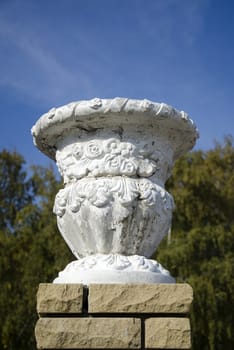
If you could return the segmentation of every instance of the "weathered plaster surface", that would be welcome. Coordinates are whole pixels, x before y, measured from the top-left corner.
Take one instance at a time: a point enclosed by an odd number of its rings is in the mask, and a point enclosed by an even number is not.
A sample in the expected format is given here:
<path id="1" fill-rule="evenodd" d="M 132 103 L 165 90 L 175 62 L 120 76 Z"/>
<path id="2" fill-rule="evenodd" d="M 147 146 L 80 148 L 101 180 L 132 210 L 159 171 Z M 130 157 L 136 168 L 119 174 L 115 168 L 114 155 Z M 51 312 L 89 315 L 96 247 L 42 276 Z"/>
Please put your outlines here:
<path id="1" fill-rule="evenodd" d="M 133 283 L 140 279 L 144 282 L 162 282 L 161 276 L 165 276 L 165 282 L 168 282 L 168 273 L 158 264 L 144 258 L 152 255 L 170 227 L 174 205 L 172 196 L 164 189 L 165 182 L 170 175 L 174 160 L 192 148 L 198 136 L 197 128 L 187 114 L 162 103 L 156 103 L 146 100 L 134 100 L 123 98 L 117 98 L 108 100 L 95 98 L 94 100 L 74 102 L 62 107 L 54 108 L 40 118 L 32 130 L 34 141 L 39 149 L 57 162 L 58 168 L 64 179 L 65 188 L 59 191 L 55 199 L 54 212 L 57 216 L 58 227 L 64 239 L 76 257 L 82 259 L 70 264 L 55 282 L 85 282 L 84 277 L 90 272 L 87 283 L 92 282 L 94 269 L 99 276 L 103 270 L 109 280 L 112 270 L 112 282 L 129 281 L 129 271 L 134 272 Z M 148 272 L 148 280 L 139 276 L 143 270 Z M 65 278 L 76 274 L 75 280 Z M 83 276 L 81 280 L 77 277 L 82 270 Z M 122 271 L 121 275 L 117 274 L 116 270 Z M 153 280 L 150 276 L 154 271 Z M 128 269 L 123 268 L 127 263 Z M 150 265 L 153 269 L 149 270 Z"/>

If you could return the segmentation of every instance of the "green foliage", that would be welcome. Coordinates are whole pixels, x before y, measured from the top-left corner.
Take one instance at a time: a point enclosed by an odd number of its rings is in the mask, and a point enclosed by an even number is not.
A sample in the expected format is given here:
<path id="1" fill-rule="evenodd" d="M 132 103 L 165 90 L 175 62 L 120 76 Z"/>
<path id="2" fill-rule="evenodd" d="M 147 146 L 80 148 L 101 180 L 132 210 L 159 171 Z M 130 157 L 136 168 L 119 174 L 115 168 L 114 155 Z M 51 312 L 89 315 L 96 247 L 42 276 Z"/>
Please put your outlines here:
<path id="1" fill-rule="evenodd" d="M 1 151 L 0 164 L 0 209 L 0 229 L 11 229 L 16 217 L 17 212 L 23 208 L 31 199 L 30 186 L 29 181 L 26 180 L 26 173 L 23 168 L 24 160 L 19 154 L 15 153 L 11 154 L 5 150 Z"/>
<path id="2" fill-rule="evenodd" d="M 196 151 L 185 156 L 176 163 L 173 175 L 167 185 L 169 191 L 173 194 L 177 208 L 174 214 L 171 242 L 164 240 L 157 254 L 157 258 L 178 280 L 190 283 L 194 289 L 194 302 L 191 316 L 193 335 L 193 350 L 231 350 L 233 346 L 232 336 L 233 332 L 232 313 L 234 306 L 234 190 L 234 150 L 232 140 L 228 137 L 222 145 L 216 145 L 214 149 L 207 152 Z M 3 150 L 0 154 L 0 312 L 0 350 L 35 350 L 34 328 L 37 317 L 36 312 L 36 293 L 39 283 L 52 281 L 59 271 L 65 267 L 68 262 L 74 259 L 59 233 L 52 212 L 54 197 L 61 185 L 50 168 L 34 167 L 28 172 L 21 155 Z"/>
<path id="3" fill-rule="evenodd" d="M 31 176 L 27 176 L 23 159 L 18 153 L 10 153 L 4 150 L 0 154 L 0 281 L 1 285 L 0 292 L 0 349 L 15 350 L 35 349 L 34 326 L 37 318 L 36 311 L 36 291 L 40 282 L 51 282 L 58 272 L 73 258 L 57 230 L 55 217 L 51 214 L 55 194 L 61 185 L 57 180 L 52 170 L 39 167 L 34 167 L 30 172 Z"/>
<path id="4" fill-rule="evenodd" d="M 157 254 L 157 259 L 168 268 L 173 275 L 178 277 L 177 281 L 185 281 L 191 284 L 194 289 L 194 302 L 191 316 L 193 335 L 193 350 L 231 350 L 233 346 L 233 330 L 232 313 L 234 309 L 234 150 L 231 138 L 226 138 L 223 146 L 217 144 L 215 148 L 207 152 L 193 152 L 182 158 L 176 163 L 172 178 L 168 182 L 168 190 L 174 195 L 176 206 L 172 228 L 172 236 L 170 242 L 164 240 Z"/>

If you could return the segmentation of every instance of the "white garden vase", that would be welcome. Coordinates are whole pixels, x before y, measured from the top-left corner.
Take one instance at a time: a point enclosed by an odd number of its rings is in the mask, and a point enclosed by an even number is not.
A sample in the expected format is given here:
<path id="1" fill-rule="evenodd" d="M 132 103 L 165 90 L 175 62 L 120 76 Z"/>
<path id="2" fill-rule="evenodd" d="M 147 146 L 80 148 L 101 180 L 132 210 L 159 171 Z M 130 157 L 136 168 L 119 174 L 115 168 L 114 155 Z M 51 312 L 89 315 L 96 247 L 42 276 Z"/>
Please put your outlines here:
<path id="1" fill-rule="evenodd" d="M 59 170 L 64 179 L 65 188 L 59 191 L 55 199 L 54 212 L 57 216 L 58 227 L 64 239 L 77 259 L 66 267 L 53 282 L 58 283 L 164 283 L 174 282 L 168 271 L 155 261 L 149 259 L 170 228 L 174 205 L 172 196 L 164 189 L 164 184 L 170 175 L 174 160 L 193 147 L 198 136 L 197 128 L 184 112 L 180 112 L 163 103 L 156 103 L 146 100 L 133 100 L 125 98 L 105 99 L 95 99 L 88 101 L 74 102 L 58 108 L 54 108 L 40 118 L 32 130 L 35 145 L 49 157 L 56 160 Z"/>

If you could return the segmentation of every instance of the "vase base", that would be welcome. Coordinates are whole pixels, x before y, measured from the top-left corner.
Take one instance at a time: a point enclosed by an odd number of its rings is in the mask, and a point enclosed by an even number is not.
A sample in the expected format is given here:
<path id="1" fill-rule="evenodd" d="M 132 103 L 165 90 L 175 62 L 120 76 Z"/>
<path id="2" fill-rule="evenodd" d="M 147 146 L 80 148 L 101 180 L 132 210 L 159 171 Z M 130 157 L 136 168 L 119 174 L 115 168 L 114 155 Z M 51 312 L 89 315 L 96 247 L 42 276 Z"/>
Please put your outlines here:
<path id="1" fill-rule="evenodd" d="M 117 283 L 140 283 L 144 284 L 157 283 L 175 283 L 175 279 L 170 275 L 169 271 L 165 270 L 158 262 L 138 255 L 126 256 L 118 254 L 95 254 L 69 263 L 64 270 L 60 272 L 57 278 L 52 283 L 80 283 L 86 285 L 94 283 L 106 284 Z"/>

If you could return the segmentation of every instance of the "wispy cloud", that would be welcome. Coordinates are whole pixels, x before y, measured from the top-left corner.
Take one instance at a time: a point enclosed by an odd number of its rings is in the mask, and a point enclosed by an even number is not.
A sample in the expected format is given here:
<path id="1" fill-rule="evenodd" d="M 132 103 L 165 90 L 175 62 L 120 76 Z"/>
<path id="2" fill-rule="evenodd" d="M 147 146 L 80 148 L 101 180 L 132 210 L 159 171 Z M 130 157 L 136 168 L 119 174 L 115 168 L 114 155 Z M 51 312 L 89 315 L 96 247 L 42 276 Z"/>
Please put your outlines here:
<path id="1" fill-rule="evenodd" d="M 167 49 L 171 54 L 173 50 L 178 50 L 178 44 L 187 47 L 192 46 L 202 31 L 204 20 L 204 12 L 209 4 L 209 0 L 196 0 L 192 1 L 184 0 L 165 0 L 163 1 L 154 1 L 147 4 L 149 5 L 144 7 L 140 6 L 138 12 L 137 12 L 139 24 L 152 41 L 152 45 L 154 44 L 164 48 L 165 52 Z M 141 5 L 141 1 L 137 3 Z"/>
<path id="2" fill-rule="evenodd" d="M 47 39 L 47 34 L 41 27 L 40 32 L 31 25 L 28 27 L 21 22 L 14 22 L 14 20 L 4 18 L 4 13 L 0 13 L 0 49 L 3 53 L 0 55 L 1 65 L 1 73 L 0 86 L 14 89 L 17 93 L 34 100 L 38 100 L 44 103 L 60 103 L 64 100 L 69 99 L 74 95 L 74 90 L 79 91 L 79 88 L 86 95 L 92 94 L 92 79 L 82 71 L 82 67 L 76 66 L 75 70 L 60 61 L 59 54 Z M 68 49 L 65 45 L 64 50 Z"/>
<path id="3" fill-rule="evenodd" d="M 178 51 L 189 49 L 193 46 L 202 30 L 203 22 L 203 13 L 208 0 L 197 0 L 191 1 L 179 0 L 147 1 L 147 7 L 144 1 L 128 1 L 133 5 L 121 4 L 123 11 L 129 11 L 124 17 L 123 28 L 118 26 L 120 22 L 116 21 L 113 27 L 111 21 L 105 21 L 105 14 L 102 14 L 104 8 L 109 6 L 109 12 L 113 6 L 102 0 L 102 9 L 95 5 L 99 11 L 99 15 L 92 8 L 83 15 L 93 20 L 93 26 L 89 27 L 89 22 L 79 25 L 74 13 L 68 22 L 63 14 L 63 8 L 56 7 L 56 30 L 51 33 L 50 18 L 51 12 L 45 16 L 37 2 L 23 1 L 23 9 L 18 1 L 11 0 L 5 3 L 5 7 L 0 7 L 0 48 L 1 52 L 0 57 L 1 75 L 0 86 L 12 89 L 20 96 L 46 104 L 60 104 L 76 98 L 93 97 L 97 94 L 104 96 L 114 95 L 120 84 L 123 93 L 142 88 L 134 83 L 136 72 L 142 78 L 142 67 L 145 63 L 145 70 L 149 69 L 149 75 L 154 67 L 150 58 L 156 56 L 159 70 L 165 69 L 165 57 L 171 65 L 171 57 L 178 56 Z M 75 10 L 79 12 L 79 1 L 69 1 L 69 16 L 71 16 L 71 7 L 76 6 Z M 112 14 L 114 19 L 121 15 L 121 9 L 118 9 L 117 2 L 113 1 L 115 9 Z M 145 51 L 141 57 L 141 47 L 152 46 L 151 57 Z M 102 27 L 102 36 L 95 32 L 94 28 Z M 130 16 L 135 28 L 132 28 L 126 19 Z M 128 89 L 127 79 L 131 79 L 133 85 Z M 114 38 L 108 35 L 108 25 Z M 152 82 L 152 78 L 147 84 L 148 89 Z M 64 21 L 60 27 L 60 19 Z M 112 76 L 116 76 L 114 82 Z"/>

